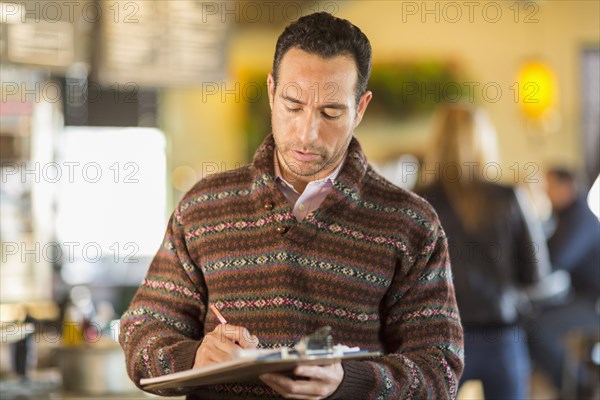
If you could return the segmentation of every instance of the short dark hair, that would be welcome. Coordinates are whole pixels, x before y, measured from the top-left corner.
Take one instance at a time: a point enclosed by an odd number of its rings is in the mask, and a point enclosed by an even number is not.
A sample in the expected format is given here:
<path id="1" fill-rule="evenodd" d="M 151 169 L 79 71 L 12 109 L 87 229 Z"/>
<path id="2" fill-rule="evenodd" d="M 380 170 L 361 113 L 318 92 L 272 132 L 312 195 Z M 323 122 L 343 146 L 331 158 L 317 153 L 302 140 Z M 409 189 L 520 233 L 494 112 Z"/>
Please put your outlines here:
<path id="1" fill-rule="evenodd" d="M 574 187 L 578 190 L 585 189 L 585 188 L 589 189 L 590 187 L 584 171 L 575 166 L 569 166 L 560 164 L 552 166 L 547 170 L 546 175 L 551 176 L 557 180 L 561 184 L 566 185 L 570 185 Z"/>
<path id="2" fill-rule="evenodd" d="M 577 178 L 575 171 L 567 167 L 563 166 L 555 166 L 550 168 L 546 173 L 555 177 L 559 180 L 564 183 L 571 183 L 576 182 Z"/>
<path id="3" fill-rule="evenodd" d="M 343 55 L 351 56 L 356 63 L 358 80 L 355 90 L 357 102 L 367 89 L 367 83 L 370 75 L 372 62 L 372 51 L 370 43 L 365 34 L 357 27 L 347 20 L 336 17 L 326 12 L 317 12 L 300 18 L 286 27 L 279 37 L 277 41 L 273 65 L 273 77 L 276 88 L 278 77 L 279 67 L 282 59 L 286 52 L 292 48 L 297 48 L 309 53 L 318 55 L 325 59 Z"/>

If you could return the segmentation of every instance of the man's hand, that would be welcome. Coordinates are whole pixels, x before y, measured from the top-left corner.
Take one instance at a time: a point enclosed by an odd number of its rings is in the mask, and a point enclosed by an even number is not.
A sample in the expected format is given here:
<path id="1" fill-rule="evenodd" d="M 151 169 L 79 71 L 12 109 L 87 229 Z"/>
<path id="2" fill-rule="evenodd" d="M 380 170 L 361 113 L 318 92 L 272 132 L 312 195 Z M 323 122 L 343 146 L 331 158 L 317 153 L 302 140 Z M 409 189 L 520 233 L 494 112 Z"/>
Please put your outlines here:
<path id="1" fill-rule="evenodd" d="M 290 399 L 294 399 L 317 400 L 326 398 L 335 392 L 341 383 L 344 375 L 344 371 L 340 362 L 329 366 L 299 366 L 294 369 L 294 374 L 301 379 L 293 379 L 287 376 L 279 374 L 266 374 L 260 375 L 260 379 L 278 393 L 284 397 Z"/>
<path id="2" fill-rule="evenodd" d="M 253 335 L 244 327 L 227 324 L 219 324 L 214 330 L 206 335 L 196 353 L 195 360 L 193 368 L 197 368 L 212 364 L 230 360 L 234 352 L 241 347 L 245 349 L 256 348 L 259 342 L 257 337 Z"/>

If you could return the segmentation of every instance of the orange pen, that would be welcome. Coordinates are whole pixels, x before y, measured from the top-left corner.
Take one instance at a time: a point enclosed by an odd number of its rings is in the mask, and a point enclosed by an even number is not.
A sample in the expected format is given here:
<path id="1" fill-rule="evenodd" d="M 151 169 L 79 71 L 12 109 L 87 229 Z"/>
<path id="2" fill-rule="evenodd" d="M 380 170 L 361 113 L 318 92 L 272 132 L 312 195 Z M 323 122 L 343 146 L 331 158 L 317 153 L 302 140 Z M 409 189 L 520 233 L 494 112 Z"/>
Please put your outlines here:
<path id="1" fill-rule="evenodd" d="M 222 325 L 223 324 L 227 324 L 227 320 L 225 318 L 221 313 L 217 307 L 213 304 L 209 306 L 210 311 L 212 312 Z"/>

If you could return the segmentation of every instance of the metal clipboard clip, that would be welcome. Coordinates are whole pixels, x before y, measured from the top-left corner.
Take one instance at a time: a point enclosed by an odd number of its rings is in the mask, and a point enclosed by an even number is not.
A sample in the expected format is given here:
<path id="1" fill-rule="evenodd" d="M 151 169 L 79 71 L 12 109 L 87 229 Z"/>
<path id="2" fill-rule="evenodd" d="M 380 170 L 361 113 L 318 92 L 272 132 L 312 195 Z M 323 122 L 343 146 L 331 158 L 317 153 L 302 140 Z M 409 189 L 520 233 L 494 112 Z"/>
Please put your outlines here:
<path id="1" fill-rule="evenodd" d="M 357 354 L 362 352 L 358 347 L 352 348 L 342 345 L 333 345 L 333 338 L 331 334 L 332 328 L 329 326 L 324 326 L 313 333 L 303 337 L 292 347 L 283 347 L 272 349 L 239 349 L 236 354 L 236 358 L 241 358 L 258 360 L 297 359 L 331 358 L 342 357 L 347 354 Z"/>
<path id="2" fill-rule="evenodd" d="M 331 334 L 332 327 L 328 326 L 325 326 L 320 328 L 313 333 L 302 338 L 295 344 L 294 349 L 302 358 L 306 357 L 328 355 L 333 355 L 334 353 L 333 338 Z"/>

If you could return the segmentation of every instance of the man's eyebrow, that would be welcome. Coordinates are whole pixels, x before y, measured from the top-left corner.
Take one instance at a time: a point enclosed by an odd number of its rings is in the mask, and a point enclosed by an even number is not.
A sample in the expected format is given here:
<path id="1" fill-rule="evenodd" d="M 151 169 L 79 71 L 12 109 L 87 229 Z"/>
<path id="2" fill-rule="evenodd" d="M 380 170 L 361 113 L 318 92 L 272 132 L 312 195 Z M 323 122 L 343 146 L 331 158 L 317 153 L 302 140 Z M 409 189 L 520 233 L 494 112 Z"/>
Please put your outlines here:
<path id="1" fill-rule="evenodd" d="M 348 108 L 345 104 L 336 102 L 332 102 L 330 103 L 325 103 L 320 107 L 318 108 L 323 109 L 327 108 L 332 109 L 345 110 Z M 307 104 L 298 99 L 285 95 L 282 94 L 281 97 L 285 100 L 291 102 L 295 104 L 303 105 Z"/>
<path id="2" fill-rule="evenodd" d="M 348 108 L 346 104 L 340 103 L 335 102 L 333 103 L 327 103 L 320 107 L 322 109 L 328 108 L 330 109 L 345 110 Z"/>
<path id="3" fill-rule="evenodd" d="M 281 96 L 284 100 L 297 104 L 301 105 L 305 105 L 307 104 L 298 99 L 291 97 L 287 95 L 282 94 Z"/>

